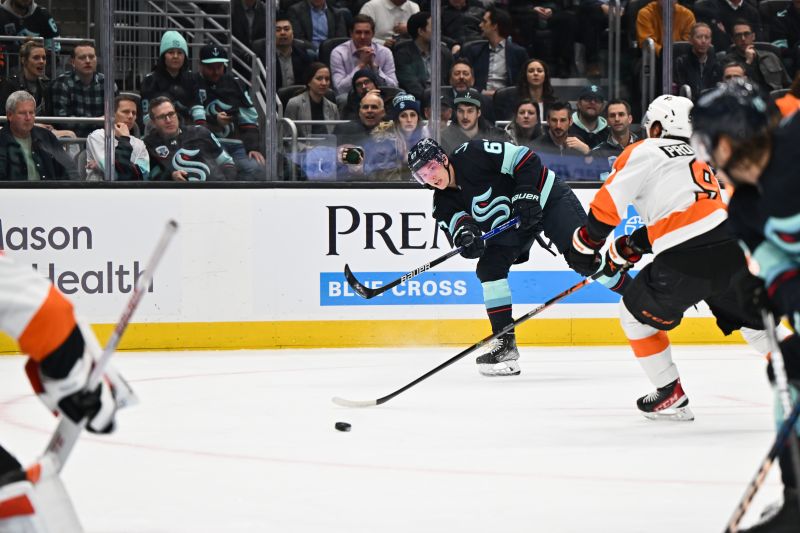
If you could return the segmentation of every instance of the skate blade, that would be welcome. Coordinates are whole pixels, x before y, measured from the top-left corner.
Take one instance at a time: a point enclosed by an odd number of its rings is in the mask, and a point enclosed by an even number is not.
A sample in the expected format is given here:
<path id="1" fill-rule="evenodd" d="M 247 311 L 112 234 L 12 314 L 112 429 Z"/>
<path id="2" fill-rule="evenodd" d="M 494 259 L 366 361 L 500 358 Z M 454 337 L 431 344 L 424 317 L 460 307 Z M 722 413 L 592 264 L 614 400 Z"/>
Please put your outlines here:
<path id="1" fill-rule="evenodd" d="M 514 359 L 496 364 L 479 364 L 479 373 L 484 376 L 491 377 L 514 376 L 521 374 L 521 370 L 518 364 Z"/>
<path id="2" fill-rule="evenodd" d="M 670 408 L 660 411 L 648 413 L 644 412 L 642 413 L 644 417 L 650 420 L 667 421 L 693 421 L 695 417 L 691 409 L 688 407 Z"/>

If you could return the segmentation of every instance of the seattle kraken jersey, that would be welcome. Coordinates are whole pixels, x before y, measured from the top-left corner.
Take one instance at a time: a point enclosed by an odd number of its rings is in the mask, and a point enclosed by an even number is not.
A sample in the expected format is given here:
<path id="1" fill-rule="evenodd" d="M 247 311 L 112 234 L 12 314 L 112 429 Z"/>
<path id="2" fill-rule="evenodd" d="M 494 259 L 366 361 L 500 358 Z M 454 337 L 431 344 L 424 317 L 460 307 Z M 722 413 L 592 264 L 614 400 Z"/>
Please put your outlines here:
<path id="1" fill-rule="evenodd" d="M 496 142 L 478 139 L 460 145 L 448 158 L 455 172 L 457 187 L 435 191 L 433 215 L 443 229 L 453 235 L 459 223 L 467 217 L 473 218 L 482 231 L 486 232 L 511 218 L 513 195 L 528 192 L 540 194 L 540 202 L 543 208 L 555 179 L 555 174 L 544 167 L 536 154 L 528 148 L 505 142 Z M 492 242 L 499 242 L 496 237 Z"/>
<path id="2" fill-rule="evenodd" d="M 49 51 L 54 44 L 56 53 L 60 52 L 60 42 L 53 43 L 53 38 L 59 36 L 59 29 L 54 19 L 44 7 L 32 4 L 31 8 L 25 16 L 20 17 L 15 13 L 4 7 L 0 7 L 0 35 L 42 37 Z M 3 43 L 15 51 L 21 43 Z"/>
<path id="3" fill-rule="evenodd" d="M 191 71 L 185 69 L 180 72 L 177 77 L 172 77 L 164 68 L 160 66 L 145 76 L 142 82 L 141 101 L 144 123 L 148 124 L 150 120 L 149 113 L 150 106 L 148 102 L 159 96 L 166 96 L 171 99 L 177 111 L 186 123 L 204 124 L 206 120 L 205 112 L 199 102 L 196 81 Z"/>
<path id="4" fill-rule="evenodd" d="M 250 95 L 249 91 L 238 77 L 225 73 L 216 84 L 209 83 L 201 74 L 195 74 L 200 104 L 204 109 L 211 130 L 220 138 L 234 138 L 242 140 L 248 152 L 259 150 L 258 114 Z M 223 126 L 217 122 L 217 115 L 221 112 L 225 112 L 233 117 L 233 123 Z"/>
<path id="5" fill-rule="evenodd" d="M 771 160 L 759 179 L 758 187 L 750 186 L 737 186 L 729 204 L 730 225 L 735 234 L 749 250 L 752 258 L 758 264 L 758 274 L 769 286 L 780 277 L 797 275 L 800 270 L 800 168 L 797 164 L 797 140 L 800 136 L 800 113 L 795 113 L 786 119 L 774 134 Z"/>
<path id="6" fill-rule="evenodd" d="M 201 126 L 189 126 L 182 129 L 176 137 L 165 141 L 154 129 L 144 140 L 150 155 L 151 171 L 150 176 L 152 180 L 171 180 L 173 171 L 181 170 L 187 172 L 187 180 L 194 181 L 219 180 L 231 180 L 236 178 L 236 169 L 232 158 L 222 147 L 216 137 L 207 129 Z"/>

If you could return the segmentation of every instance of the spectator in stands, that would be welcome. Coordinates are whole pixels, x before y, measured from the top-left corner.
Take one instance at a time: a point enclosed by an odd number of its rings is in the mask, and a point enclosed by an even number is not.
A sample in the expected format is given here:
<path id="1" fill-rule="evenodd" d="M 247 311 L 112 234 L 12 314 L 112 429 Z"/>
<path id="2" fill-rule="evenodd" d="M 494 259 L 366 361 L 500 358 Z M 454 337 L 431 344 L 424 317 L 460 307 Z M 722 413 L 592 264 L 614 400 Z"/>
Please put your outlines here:
<path id="1" fill-rule="evenodd" d="M 406 0 L 368 0 L 360 10 L 360 14 L 368 16 L 375 22 L 374 33 L 374 40 L 378 43 L 391 48 L 395 43 L 398 37 L 407 33 L 407 21 L 410 16 L 420 11 L 419 5 L 415 2 Z"/>
<path id="2" fill-rule="evenodd" d="M 420 139 L 431 136 L 427 127 L 423 125 L 420 115 L 421 112 L 420 103 L 413 95 L 405 93 L 399 93 L 392 101 L 393 112 L 394 132 L 397 142 L 397 151 L 400 165 L 403 169 L 402 173 L 407 175 L 407 156 L 409 148 L 415 145 Z"/>
<path id="3" fill-rule="evenodd" d="M 367 69 L 374 71 L 381 86 L 398 87 L 393 56 L 389 49 L 373 41 L 375 26 L 373 19 L 366 15 L 359 14 L 355 18 L 350 40 L 332 49 L 330 60 L 335 92 L 342 94 L 348 91 L 352 83 L 353 76 L 358 70 Z"/>
<path id="4" fill-rule="evenodd" d="M 335 103 L 325 98 L 331 84 L 330 69 L 323 63 L 315 62 L 309 67 L 306 83 L 307 90 L 288 101 L 284 116 L 293 120 L 339 120 L 338 108 Z M 307 137 L 313 134 L 318 135 L 332 134 L 334 130 L 334 125 L 316 124 L 312 126 L 306 125 L 298 125 L 298 136 Z"/>
<path id="5" fill-rule="evenodd" d="M 518 145 L 532 147 L 535 140 L 542 135 L 542 128 L 539 119 L 539 109 L 536 102 L 526 98 L 520 100 L 517 104 L 513 119 L 504 130 L 513 143 Z"/>
<path id="6" fill-rule="evenodd" d="M 345 125 L 339 125 L 336 129 L 339 143 L 338 152 L 338 162 L 343 160 L 342 153 L 348 148 L 359 147 L 363 150 L 364 158 L 359 164 L 340 165 L 337 174 L 347 179 L 364 179 L 372 181 L 394 181 L 402 179 L 397 150 L 397 140 L 394 135 L 394 124 L 390 121 L 384 121 L 385 115 L 384 103 L 380 95 L 374 91 L 370 91 L 361 99 L 358 120 Z"/>
<path id="7" fill-rule="evenodd" d="M 5 107 L 8 125 L 0 129 L 0 180 L 32 181 L 47 180 L 64 180 L 77 178 L 77 172 L 72 161 L 64 151 L 55 135 L 45 128 L 35 127 L 35 115 L 36 102 L 32 95 L 24 91 L 16 91 L 8 97 Z"/>
<path id="8" fill-rule="evenodd" d="M 452 92 L 450 101 L 455 98 L 457 94 L 462 93 L 474 88 L 475 82 L 474 72 L 471 61 L 465 57 L 455 58 L 451 71 L 450 69 L 449 83 L 452 88 Z M 491 95 L 480 93 L 481 107 L 482 117 L 491 124 L 494 124 L 495 116 L 493 104 L 493 99 Z"/>
<path id="9" fill-rule="evenodd" d="M 696 101 L 699 96 L 704 90 L 714 87 L 722 78 L 721 64 L 717 61 L 716 56 L 711 49 L 711 29 L 706 23 L 700 22 L 693 25 L 690 34 L 689 41 L 693 47 L 684 55 L 675 58 L 675 65 L 673 74 L 675 86 L 679 89 L 686 84 L 691 92 L 691 99 Z"/>
<path id="10" fill-rule="evenodd" d="M 143 180 L 149 179 L 150 164 L 148 152 L 144 142 L 133 134 L 136 126 L 138 101 L 131 95 L 120 95 L 115 98 L 114 133 L 114 166 L 113 179 L 118 181 Z M 104 171 L 105 163 L 105 128 L 99 128 L 89 134 L 86 144 L 86 179 L 90 181 L 101 181 L 105 179 Z"/>
<path id="11" fill-rule="evenodd" d="M 800 71 L 799 69 L 795 76 L 793 82 L 789 90 L 786 94 L 775 101 L 776 106 L 778 107 L 782 116 L 786 117 L 800 110 Z"/>
<path id="12" fill-rule="evenodd" d="M 442 34 L 454 40 L 458 43 L 451 50 L 452 54 L 457 54 L 464 43 L 482 38 L 481 37 L 480 21 L 485 9 L 482 3 L 478 0 L 448 0 L 442 11 Z"/>
<path id="13" fill-rule="evenodd" d="M 258 123 L 258 114 L 248 88 L 240 78 L 225 71 L 228 61 L 226 50 L 213 44 L 207 44 L 201 49 L 199 73 L 196 78 L 200 103 L 207 111 L 208 127 L 217 138 L 221 139 L 226 150 L 234 159 L 238 173 L 238 179 L 244 181 L 248 180 L 265 179 L 265 159 L 259 145 L 260 135 Z"/>
<path id="14" fill-rule="evenodd" d="M 253 49 L 253 42 L 257 40 L 266 38 L 266 14 L 264 0 L 231 0 L 231 28 L 233 35 L 248 48 Z M 266 50 L 259 52 L 263 55 Z"/>
<path id="15" fill-rule="evenodd" d="M 311 62 L 308 54 L 304 48 L 294 43 L 293 24 L 285 13 L 277 13 L 275 29 L 276 33 L 276 85 L 278 89 L 301 83 L 306 77 L 306 72 Z M 262 59 L 265 51 L 260 52 Z"/>
<path id="16" fill-rule="evenodd" d="M 599 53 L 604 31 L 607 27 L 610 7 L 608 0 L 579 0 L 578 18 L 580 22 L 578 39 L 585 45 L 586 76 L 594 78 L 602 76 L 602 68 Z M 626 2 L 620 2 L 622 6 Z"/>
<path id="17" fill-rule="evenodd" d="M 755 82 L 763 91 L 767 92 L 787 87 L 791 81 L 780 60 L 774 53 L 764 50 L 757 50 L 754 44 L 756 35 L 750 23 L 743 19 L 735 22 L 733 28 L 734 47 L 725 57 L 726 61 L 734 60 L 743 64 L 748 78 Z"/>
<path id="18" fill-rule="evenodd" d="M 722 80 L 725 81 L 736 78 L 747 78 L 747 74 L 744 65 L 735 60 L 731 60 L 725 62 L 722 67 Z"/>
<path id="19" fill-rule="evenodd" d="M 508 0 L 509 9 L 517 31 L 514 35 L 514 41 L 525 48 L 531 53 L 535 53 L 540 56 L 544 55 L 553 64 L 557 77 L 569 77 L 574 63 L 574 51 L 575 37 L 578 24 L 574 12 L 563 8 L 562 0 Z M 537 34 L 543 30 L 550 30 L 550 45 L 543 50 L 539 47 L 544 38 L 537 39 Z"/>
<path id="20" fill-rule="evenodd" d="M 606 113 L 610 132 L 606 140 L 593 148 L 591 154 L 600 166 L 607 164 L 600 174 L 602 180 L 606 179 L 615 160 L 627 146 L 639 140 L 637 136 L 630 130 L 633 119 L 630 105 L 626 100 L 614 99 L 607 104 Z"/>
<path id="21" fill-rule="evenodd" d="M 152 99 L 149 109 L 151 123 L 154 128 L 143 138 L 150 157 L 151 179 L 165 181 L 191 181 L 232 180 L 236 179 L 236 165 L 217 139 L 205 126 L 193 125 L 182 128 L 176 108 L 168 97 L 160 96 Z"/>
<path id="22" fill-rule="evenodd" d="M 50 83 L 45 73 L 47 58 L 43 42 L 31 40 L 24 43 L 19 49 L 21 66 L 19 72 L 0 82 L 0 109 L 4 109 L 7 98 L 14 92 L 21 90 L 25 90 L 33 96 L 36 102 L 36 116 L 48 116 L 52 114 L 52 102 L 49 88 Z"/>
<path id="23" fill-rule="evenodd" d="M 736 20 L 742 19 L 748 21 L 759 32 L 761 24 L 759 13 L 755 3 L 747 0 L 699 0 L 694 4 L 693 9 L 697 21 L 706 22 L 712 29 L 712 44 L 717 51 L 726 51 L 733 43 L 733 25 Z"/>
<path id="24" fill-rule="evenodd" d="M 791 73 L 800 71 L 800 0 L 792 0 L 792 4 L 785 9 L 778 11 L 774 16 L 770 22 L 770 37 L 775 45 L 786 50 L 783 55 L 788 61 Z"/>
<path id="25" fill-rule="evenodd" d="M 631 131 L 631 127 L 633 120 L 630 104 L 626 101 L 621 99 L 613 99 L 607 104 L 606 111 L 609 133 L 606 140 L 594 147 L 592 152 L 602 155 L 606 154 L 609 155 L 617 156 L 629 145 L 639 140 L 637 136 Z"/>
<path id="26" fill-rule="evenodd" d="M 72 71 L 66 72 L 55 79 L 51 86 L 53 112 L 55 116 L 66 117 L 104 117 L 104 74 L 97 72 L 97 57 L 93 43 L 89 41 L 84 41 L 75 45 L 72 51 L 71 59 Z M 95 127 L 90 124 L 76 124 L 64 125 L 81 137 L 86 137 Z"/>
<path id="27" fill-rule="evenodd" d="M 359 114 L 361 98 L 368 93 L 373 91 L 380 96 L 380 91 L 378 87 L 379 81 L 374 71 L 370 69 L 363 69 L 358 71 L 353 75 L 352 82 L 352 87 L 348 94 L 347 102 L 342 113 L 344 119 L 351 120 L 356 119 Z"/>
<path id="28" fill-rule="evenodd" d="M 492 7 L 485 12 L 482 19 L 481 26 L 483 37 L 489 42 L 479 42 L 463 48 L 460 53 L 464 57 L 468 58 L 474 69 L 475 88 L 488 95 L 492 94 L 498 89 L 513 85 L 523 65 L 528 58 L 525 49 L 515 44 L 508 39 L 512 25 L 510 16 L 506 11 Z"/>
<path id="29" fill-rule="evenodd" d="M 638 12 L 636 22 L 637 38 L 640 48 L 643 48 L 644 41 L 648 38 L 652 38 L 655 43 L 655 49 L 656 55 L 660 56 L 663 44 L 663 1 L 669 1 L 673 4 L 672 23 L 672 41 L 688 41 L 692 26 L 696 23 L 695 17 L 691 10 L 677 3 L 677 0 L 653 0 Z"/>
<path id="30" fill-rule="evenodd" d="M 448 126 L 451 119 L 453 110 L 452 95 L 443 92 L 440 96 L 440 108 L 439 127 L 441 131 Z M 427 89 L 423 95 L 423 102 L 422 100 L 424 118 L 428 121 L 430 121 L 432 115 L 431 90 Z"/>
<path id="31" fill-rule="evenodd" d="M 549 66 L 543 60 L 534 58 L 527 61 L 522 68 L 516 85 L 517 91 L 507 97 L 505 101 L 495 101 L 495 115 L 498 120 L 513 120 L 515 110 L 519 101 L 527 99 L 535 103 L 538 109 L 538 117 L 546 117 L 547 105 L 557 100 L 551 83 Z"/>
<path id="32" fill-rule="evenodd" d="M 535 149 L 539 151 L 558 154 L 562 156 L 587 155 L 591 148 L 577 137 L 570 135 L 570 131 L 573 124 L 571 104 L 564 102 L 555 102 L 550 105 L 548 112 L 547 130 L 534 143 Z"/>
<path id="33" fill-rule="evenodd" d="M 158 62 L 153 71 L 146 75 L 142 82 L 141 95 L 141 104 L 144 115 L 144 124 L 148 126 L 151 117 L 150 108 L 150 101 L 160 96 L 167 96 L 183 121 L 202 125 L 206 123 L 206 117 L 204 109 L 199 101 L 198 88 L 194 77 L 188 66 L 188 45 L 182 35 L 176 31 L 170 30 L 163 34 L 160 45 Z"/>
<path id="34" fill-rule="evenodd" d="M 605 118 L 601 115 L 604 107 L 605 97 L 599 86 L 593 84 L 584 87 L 578 95 L 577 110 L 572 116 L 572 123 L 569 129 L 570 135 L 579 139 L 591 149 L 605 140 L 608 134 L 608 125 Z"/>
<path id="35" fill-rule="evenodd" d="M 443 130 L 441 137 L 441 144 L 445 151 L 450 153 L 462 144 L 477 137 L 493 141 L 507 141 L 508 137 L 505 132 L 489 124 L 481 115 L 481 103 L 478 92 L 473 88 L 464 93 L 459 93 L 454 100 L 456 108 L 456 121 Z"/>
<path id="36" fill-rule="evenodd" d="M 431 39 L 432 33 L 430 12 L 419 12 L 410 17 L 407 24 L 408 32 L 412 40 L 399 42 L 392 48 L 397 68 L 397 77 L 400 87 L 414 96 L 416 100 L 421 99 L 425 89 L 431 86 Z M 440 44 L 441 58 L 441 85 L 447 84 L 447 76 L 453 64 L 453 58 L 446 46 Z"/>
<path id="37" fill-rule="evenodd" d="M 347 31 L 345 19 L 343 13 L 333 8 L 324 0 L 301 0 L 288 8 L 288 16 L 294 30 L 295 37 L 313 44 L 314 49 L 318 49 L 321 42 L 328 39 L 347 36 Z"/>
<path id="38" fill-rule="evenodd" d="M 35 37 L 42 37 L 46 48 L 53 51 L 57 54 L 61 52 L 61 43 L 53 39 L 60 36 L 57 23 L 49 13 L 47 9 L 31 0 L 3 0 L 0 6 L 0 35 Z M 17 51 L 19 46 L 18 42 L 12 43 L 3 43 L 7 51 Z"/>

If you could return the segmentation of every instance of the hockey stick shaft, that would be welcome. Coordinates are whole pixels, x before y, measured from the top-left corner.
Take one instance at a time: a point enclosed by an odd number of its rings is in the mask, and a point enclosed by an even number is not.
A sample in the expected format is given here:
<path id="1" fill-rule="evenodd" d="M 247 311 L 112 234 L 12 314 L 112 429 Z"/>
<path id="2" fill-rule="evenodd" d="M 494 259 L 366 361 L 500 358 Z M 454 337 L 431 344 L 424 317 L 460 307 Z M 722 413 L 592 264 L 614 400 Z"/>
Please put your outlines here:
<path id="1" fill-rule="evenodd" d="M 762 462 L 756 475 L 748 486 L 733 515 L 729 521 L 726 532 L 736 533 L 740 521 L 749 507 L 752 500 L 762 484 L 775 458 L 780 454 L 787 442 L 790 448 L 792 466 L 796 479 L 800 479 L 800 453 L 797 435 L 792 429 L 797 421 L 800 410 L 800 402 L 792 408 L 792 401 L 783 357 L 777 336 L 775 322 L 771 313 L 766 310 L 762 310 L 762 319 L 770 350 L 770 358 L 775 379 L 776 388 L 783 408 L 784 416 L 784 421 L 779 430 L 774 443 L 767 456 Z"/>
<path id="2" fill-rule="evenodd" d="M 347 263 L 344 268 L 345 277 L 348 283 L 358 295 L 366 299 L 370 299 L 381 294 L 422 273 L 427 271 L 464 251 L 465 247 L 459 247 L 429 262 L 410 271 L 387 284 L 377 288 L 369 288 L 362 284 L 355 276 Z M 515 217 L 480 236 L 481 240 L 485 241 L 513 227 L 519 223 L 519 218 Z"/>
<path id="3" fill-rule="evenodd" d="M 178 227 L 174 220 L 170 220 L 167 224 L 156 247 L 137 282 L 135 287 L 117 324 L 101 355 L 95 363 L 86 385 L 86 390 L 94 390 L 99 384 L 106 366 L 110 358 L 116 350 L 135 310 L 152 282 L 154 273 Z M 45 451 L 53 456 L 56 461 L 58 472 L 62 469 L 87 421 L 86 417 L 77 424 L 63 415 Z"/>
<path id="4" fill-rule="evenodd" d="M 737 507 L 728 523 L 725 533 L 737 533 L 739 522 L 747 510 L 754 496 L 764 481 L 771 466 L 775 459 L 781 452 L 792 434 L 800 416 L 800 400 L 794 406 L 788 417 L 784 421 L 778 430 L 777 435 L 770 450 L 760 465 L 756 474 L 751 481 Z"/>
<path id="5" fill-rule="evenodd" d="M 585 278 L 576 284 L 536 307 L 501 330 L 479 341 L 396 391 L 375 400 L 355 401 L 337 397 L 333 398 L 333 402 L 339 405 L 349 407 L 366 407 L 383 404 L 407 390 L 482 347 L 518 326 L 594 281 L 602 276 L 602 271 L 592 276 Z M 627 266 L 624 271 L 628 270 Z"/>

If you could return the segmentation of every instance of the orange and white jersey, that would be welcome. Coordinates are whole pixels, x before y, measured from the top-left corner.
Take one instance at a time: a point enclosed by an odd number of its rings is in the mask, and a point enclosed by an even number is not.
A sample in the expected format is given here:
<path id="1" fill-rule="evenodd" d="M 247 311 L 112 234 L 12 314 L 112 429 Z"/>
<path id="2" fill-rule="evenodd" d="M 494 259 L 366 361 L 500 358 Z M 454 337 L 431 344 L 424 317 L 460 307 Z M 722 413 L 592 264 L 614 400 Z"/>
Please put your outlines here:
<path id="1" fill-rule="evenodd" d="M 617 159 L 607 180 L 591 202 L 590 208 L 593 215 L 599 222 L 616 228 L 626 213 L 628 204 L 633 204 L 647 228 L 654 255 L 713 229 L 727 218 L 726 206 L 722 198 L 718 181 L 707 164 L 698 159 L 690 146 L 681 140 L 665 138 L 648 138 L 628 146 Z"/>
<path id="2" fill-rule="evenodd" d="M 51 283 L 33 270 L 30 266 L 17 264 L 0 252 L 0 329 L 18 341 L 21 350 L 35 361 L 40 362 L 62 344 L 76 326 L 76 321 L 72 305 Z"/>

